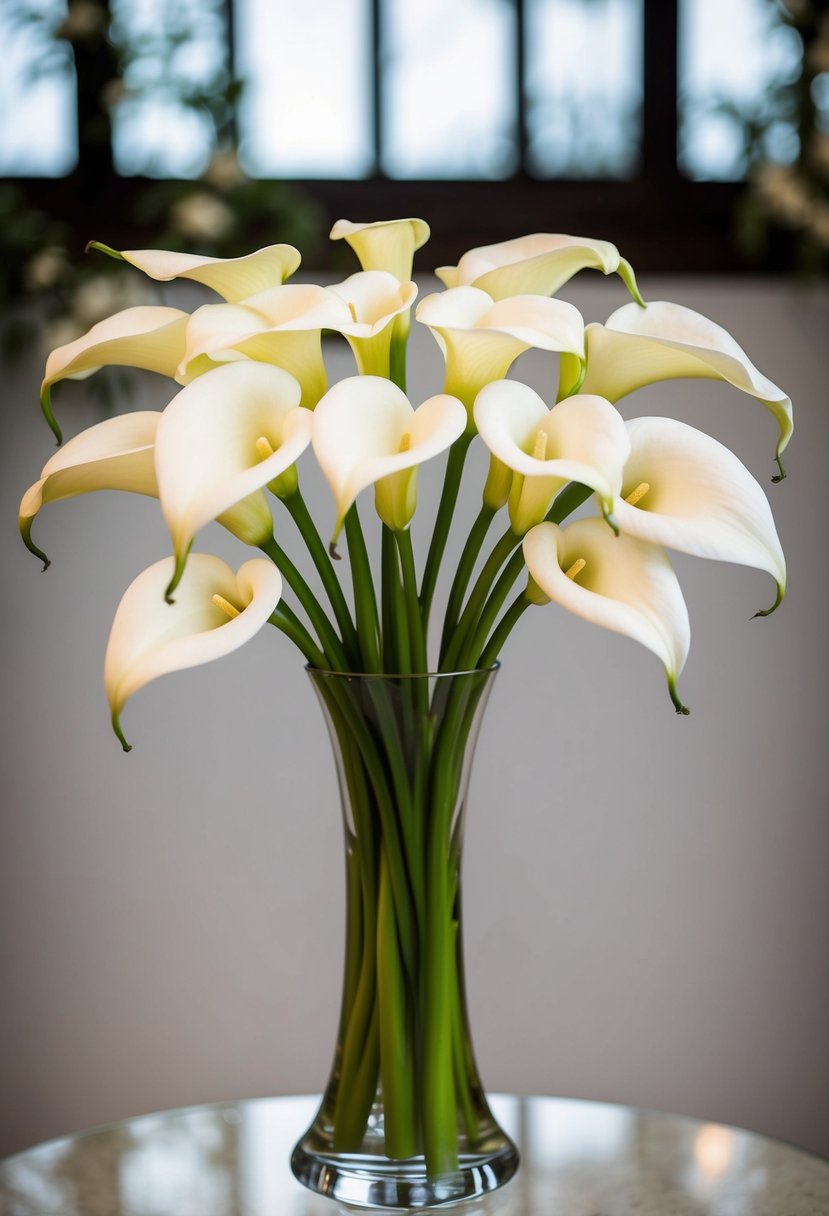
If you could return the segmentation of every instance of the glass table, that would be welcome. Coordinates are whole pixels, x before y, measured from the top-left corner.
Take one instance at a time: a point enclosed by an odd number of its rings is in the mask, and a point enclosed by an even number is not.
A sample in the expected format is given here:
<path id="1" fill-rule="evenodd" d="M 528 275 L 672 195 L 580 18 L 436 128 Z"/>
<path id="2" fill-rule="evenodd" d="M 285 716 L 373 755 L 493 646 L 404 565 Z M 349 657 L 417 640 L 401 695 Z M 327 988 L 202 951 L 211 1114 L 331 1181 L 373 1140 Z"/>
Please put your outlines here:
<path id="1" fill-rule="evenodd" d="M 501 1095 L 490 1098 L 496 1117 L 518 1146 L 523 1160 L 515 1179 L 487 1197 L 448 1208 L 464 1216 L 712 1216 L 827 1216 L 829 1212 L 829 1161 L 766 1137 L 727 1126 L 608 1104 L 551 1098 Z M 223 1103 L 150 1115 L 49 1142 L 0 1162 L 0 1213 L 4 1216 L 330 1216 L 343 1208 L 305 1190 L 292 1178 L 288 1165 L 291 1148 L 315 1114 L 320 1098 L 301 1096 Z"/>

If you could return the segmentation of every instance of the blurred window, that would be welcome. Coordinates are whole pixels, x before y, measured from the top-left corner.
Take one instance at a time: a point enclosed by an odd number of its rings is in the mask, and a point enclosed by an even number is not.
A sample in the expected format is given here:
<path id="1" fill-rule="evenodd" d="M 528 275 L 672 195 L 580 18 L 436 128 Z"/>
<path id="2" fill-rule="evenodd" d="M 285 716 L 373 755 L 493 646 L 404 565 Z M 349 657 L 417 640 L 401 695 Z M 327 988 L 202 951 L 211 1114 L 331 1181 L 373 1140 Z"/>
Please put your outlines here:
<path id="1" fill-rule="evenodd" d="M 526 84 L 529 170 L 538 177 L 631 178 L 639 169 L 641 154 L 643 83 L 643 0 L 535 0 L 526 0 L 527 39 Z"/>
<path id="2" fill-rule="evenodd" d="M 748 166 L 746 130 L 752 126 L 763 128 L 763 147 L 757 150 L 761 156 L 783 164 L 795 161 L 799 150 L 796 122 L 784 114 L 774 121 L 777 88 L 791 82 L 799 73 L 803 47 L 797 31 L 779 23 L 776 5 L 767 0 L 727 0 L 727 10 L 723 0 L 682 0 L 680 7 L 679 66 L 680 123 L 679 128 L 679 164 L 685 175 L 696 180 L 738 181 L 745 177 Z"/>
<path id="3" fill-rule="evenodd" d="M 78 159 L 78 145 L 75 98 L 76 94 L 75 72 L 68 43 L 55 37 L 66 18 L 66 4 L 60 0 L 41 0 L 27 4 L 14 4 L 12 0 L 0 0 L 0 31 L 3 41 L 3 67 L 0 73 L 0 176 L 60 177 L 73 171 Z"/>

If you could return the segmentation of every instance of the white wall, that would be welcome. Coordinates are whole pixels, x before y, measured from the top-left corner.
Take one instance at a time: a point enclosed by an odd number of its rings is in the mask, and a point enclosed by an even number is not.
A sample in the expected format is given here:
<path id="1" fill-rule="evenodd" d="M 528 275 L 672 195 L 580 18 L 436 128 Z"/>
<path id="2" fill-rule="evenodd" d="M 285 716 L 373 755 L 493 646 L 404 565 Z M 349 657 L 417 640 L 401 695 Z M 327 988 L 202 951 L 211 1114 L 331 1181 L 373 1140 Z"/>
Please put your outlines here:
<path id="1" fill-rule="evenodd" d="M 508 649 L 490 706 L 473 777 L 465 881 L 467 961 L 473 1027 L 483 1078 L 490 1088 L 605 1099 L 734 1122 L 829 1152 L 827 920 L 827 509 L 829 296 L 778 283 L 655 279 L 642 284 L 647 297 L 678 299 L 725 324 L 795 401 L 797 424 L 786 483 L 768 487 L 790 566 L 790 594 L 776 617 L 749 620 L 773 595 L 768 575 L 688 558 L 676 560 L 691 614 L 695 642 L 680 686 L 692 717 L 673 715 L 657 660 L 634 644 L 550 608 L 529 611 Z M 127 582 L 168 548 L 156 503 L 103 494 L 46 509 L 36 535 L 55 561 L 46 577 L 15 537 L 16 502 L 53 448 L 37 407 L 37 367 L 5 375 L 2 458 L 3 626 L 6 680 L 3 750 L 0 1153 L 83 1127 L 155 1109 L 234 1097 L 317 1090 L 326 1082 L 338 1009 L 342 944 L 340 835 L 333 769 L 320 715 L 298 658 L 272 630 L 228 660 L 162 681 L 138 695 L 123 717 L 135 750 L 125 757 L 110 734 L 101 684 L 101 662 L 111 614 Z M 722 385 L 681 381 L 648 389 L 625 402 L 624 414 L 669 412 L 716 434 L 768 484 L 776 427 L 763 406 Z M 584 276 L 563 294 L 600 320 L 626 299 L 620 283 Z M 428 334 L 420 333 L 415 348 L 412 396 L 420 399 L 440 387 L 440 360 Z M 56 407 L 70 434 L 97 419 L 80 385 L 55 392 Z M 522 369 L 538 388 L 555 383 L 550 356 L 527 355 Z M 150 378 L 133 405 L 165 402 L 168 387 Z M 322 527 L 332 518 L 327 494 L 316 482 L 309 493 Z M 217 528 L 200 546 L 229 555 L 242 554 Z M 481 461 L 467 482 L 465 510 L 476 510 Z M 417 528 L 421 540 L 430 518 L 425 492 Z"/>

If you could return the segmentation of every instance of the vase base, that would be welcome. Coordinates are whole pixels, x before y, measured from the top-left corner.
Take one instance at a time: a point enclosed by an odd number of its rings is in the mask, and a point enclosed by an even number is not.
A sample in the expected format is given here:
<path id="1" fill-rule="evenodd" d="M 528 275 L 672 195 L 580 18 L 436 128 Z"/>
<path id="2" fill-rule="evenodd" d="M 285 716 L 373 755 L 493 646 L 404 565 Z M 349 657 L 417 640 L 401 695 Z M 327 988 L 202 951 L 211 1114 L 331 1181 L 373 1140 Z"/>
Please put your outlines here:
<path id="1" fill-rule="evenodd" d="M 508 1141 L 494 1152 L 461 1154 L 458 1170 L 439 1176 L 428 1176 L 423 1157 L 396 1160 L 365 1153 L 310 1153 L 300 1141 L 292 1154 L 291 1169 L 298 1181 L 311 1190 L 350 1206 L 380 1209 L 420 1209 L 452 1204 L 479 1197 L 505 1184 L 513 1175 L 518 1165 L 518 1150 Z"/>

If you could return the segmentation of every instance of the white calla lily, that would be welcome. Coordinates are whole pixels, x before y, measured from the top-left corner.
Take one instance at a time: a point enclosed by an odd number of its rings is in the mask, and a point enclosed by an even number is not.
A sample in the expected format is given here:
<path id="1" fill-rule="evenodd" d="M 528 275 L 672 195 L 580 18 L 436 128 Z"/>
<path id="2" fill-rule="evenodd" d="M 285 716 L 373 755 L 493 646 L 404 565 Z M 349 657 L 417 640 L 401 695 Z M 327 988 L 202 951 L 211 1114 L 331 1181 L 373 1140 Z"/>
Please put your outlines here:
<path id="1" fill-rule="evenodd" d="M 570 480 L 590 486 L 599 496 L 603 512 L 611 521 L 622 486 L 623 469 L 631 448 L 625 424 L 612 404 L 598 396 L 573 396 L 548 409 L 541 397 L 526 385 L 513 381 L 499 381 L 484 388 L 475 400 L 474 418 L 482 439 L 498 462 L 513 472 L 509 494 L 509 511 L 512 531 L 521 536 L 543 519 L 559 490 Z"/>
<path id="2" fill-rule="evenodd" d="M 381 520 L 394 530 L 403 530 L 410 521 L 416 506 L 416 466 L 444 451 L 464 432 L 467 414 L 459 401 L 445 394 L 432 397 L 414 410 L 406 395 L 395 385 L 382 377 L 362 376 L 342 380 L 328 391 L 313 413 L 312 442 L 315 454 L 335 498 L 337 516 L 332 541 L 336 539 L 349 509 L 360 492 L 374 483 L 376 508 Z"/>
<path id="3" fill-rule="evenodd" d="M 613 313 L 604 325 L 592 324 L 586 328 L 587 366 L 579 391 L 597 393 L 615 402 L 639 387 L 673 378 L 721 379 L 761 401 L 776 418 L 781 432 L 776 452 L 778 461 L 790 438 L 793 428 L 791 399 L 759 371 L 726 329 L 693 310 L 670 302 L 653 302 L 643 308 L 629 304 Z M 567 393 L 580 377 L 580 369 L 563 358 L 560 395 Z"/>
<path id="4" fill-rule="evenodd" d="M 267 622 L 282 596 L 282 578 L 272 562 L 261 558 L 245 562 L 236 573 L 221 559 L 201 553 L 191 556 L 175 605 L 164 604 L 163 592 L 173 572 L 173 559 L 164 559 L 141 573 L 128 588 L 116 610 L 106 652 L 104 679 L 114 729 L 125 750 L 130 750 L 121 729 L 120 714 L 127 700 L 149 682 L 165 674 L 213 661 L 241 647 Z"/>
<path id="5" fill-rule="evenodd" d="M 177 279 L 187 279 L 209 287 L 229 302 L 235 302 L 282 283 L 296 271 L 300 264 L 301 255 L 293 246 L 282 244 L 265 247 L 250 254 L 234 258 L 221 258 L 155 249 L 117 251 L 99 242 L 91 241 L 88 246 L 131 264 L 155 280 L 167 282 Z"/>
<path id="6" fill-rule="evenodd" d="M 177 371 L 184 382 L 217 363 L 246 359 L 273 364 L 295 376 L 302 388 L 301 404 L 312 409 L 327 388 L 327 378 L 321 350 L 321 330 L 351 324 L 351 314 L 345 302 L 322 287 L 310 285 L 281 285 L 257 294 L 238 304 L 205 305 L 194 312 L 187 326 L 185 355 Z"/>
<path id="7" fill-rule="evenodd" d="M 768 501 L 756 479 L 730 450 L 708 435 L 675 419 L 643 417 L 626 423 L 632 450 L 625 467 L 623 486 L 616 513 L 619 526 L 624 533 L 692 555 L 746 565 L 768 571 L 778 584 L 777 606 L 785 593 L 786 565 Z"/>
<path id="8" fill-rule="evenodd" d="M 174 378 L 185 348 L 185 336 L 188 314 L 179 309 L 159 306 L 138 306 L 123 310 L 96 324 L 83 336 L 52 351 L 48 357 L 40 392 L 43 412 L 60 443 L 61 434 L 51 410 L 51 389 L 55 383 L 66 378 L 84 379 L 106 365 L 124 365 L 149 370 Z"/>
<path id="9" fill-rule="evenodd" d="M 233 511 L 238 535 L 243 512 L 249 517 L 244 540 L 256 546 L 272 538 L 272 516 L 262 489 L 290 468 L 309 444 L 312 413 L 299 405 L 300 387 L 295 378 L 280 368 L 246 361 L 226 364 L 205 374 L 184 389 L 168 404 L 159 424 L 156 440 L 155 463 L 161 507 L 172 537 L 175 557 L 175 574 L 167 591 L 168 597 L 181 577 L 191 544 L 199 529 L 215 518 L 224 524 L 227 512 Z"/>
<path id="10" fill-rule="evenodd" d="M 157 497 L 157 487 L 154 463 L 154 445 L 160 412 L 142 411 L 108 419 L 89 428 L 67 442 L 44 466 L 40 478 L 23 496 L 19 513 L 20 531 L 27 548 L 43 561 L 45 570 L 49 564 L 48 557 L 30 540 L 33 522 L 43 505 L 99 490 L 122 490 Z"/>
<path id="11" fill-rule="evenodd" d="M 670 694 L 678 713 L 688 713 L 677 695 L 676 680 L 684 665 L 690 645 L 689 619 L 679 583 L 666 555 L 662 548 L 629 536 L 615 537 L 600 518 L 578 520 L 565 529 L 547 521 L 536 526 L 523 539 L 523 553 L 534 586 L 527 591 L 534 596 L 537 588 L 548 599 L 591 622 L 634 639 L 657 655 L 665 667 Z"/>
<path id="12" fill-rule="evenodd" d="M 422 220 L 413 218 L 365 223 L 357 223 L 344 219 L 336 221 L 329 234 L 331 240 L 345 239 L 357 255 L 363 270 L 381 270 L 391 273 L 402 283 L 411 280 L 414 253 L 428 241 L 430 234 L 429 226 Z"/>
<path id="13" fill-rule="evenodd" d="M 567 353 L 578 362 L 584 360 L 584 323 L 580 313 L 571 304 L 537 295 L 521 295 L 495 301 L 487 292 L 476 287 L 462 286 L 428 296 L 417 306 L 416 319 L 431 329 L 444 354 L 446 365 L 444 391 L 461 399 L 471 415 L 476 396 L 486 384 L 503 378 L 516 358 L 530 347 Z"/>
<path id="14" fill-rule="evenodd" d="M 632 268 L 619 254 L 618 249 L 611 242 L 562 234 L 538 233 L 470 250 L 462 256 L 457 266 L 439 267 L 435 273 L 448 288 L 470 285 L 480 288 L 497 300 L 524 294 L 552 295 L 575 274 L 584 269 L 595 269 L 605 274 L 618 273 L 635 300 L 641 303 Z"/>
<path id="15" fill-rule="evenodd" d="M 345 336 L 354 353 L 359 373 L 363 375 L 388 376 L 390 352 L 395 320 L 408 312 L 417 294 L 417 286 L 412 282 L 402 282 L 386 271 L 372 270 L 356 273 L 342 282 L 326 289 L 347 305 L 351 319 L 330 325 Z"/>

